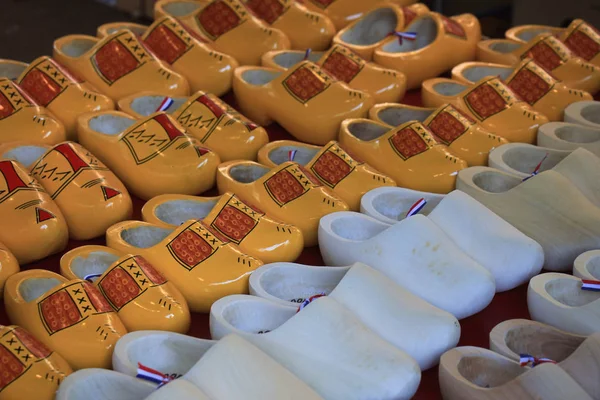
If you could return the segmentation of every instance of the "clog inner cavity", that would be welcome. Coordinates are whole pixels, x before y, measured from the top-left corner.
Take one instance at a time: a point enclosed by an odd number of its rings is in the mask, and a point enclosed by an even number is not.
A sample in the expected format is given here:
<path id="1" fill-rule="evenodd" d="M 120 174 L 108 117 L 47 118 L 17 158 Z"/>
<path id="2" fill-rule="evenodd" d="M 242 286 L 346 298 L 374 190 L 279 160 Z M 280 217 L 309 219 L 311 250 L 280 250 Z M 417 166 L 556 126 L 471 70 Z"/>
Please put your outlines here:
<path id="1" fill-rule="evenodd" d="M 462 92 L 467 89 L 467 86 L 459 83 L 448 80 L 448 81 L 437 83 L 433 86 L 434 91 L 443 96 L 448 96 L 453 97 L 458 95 Z"/>
<path id="2" fill-rule="evenodd" d="M 393 53 L 399 53 L 415 51 L 423 48 L 431 44 L 436 38 L 438 34 L 438 29 L 436 21 L 430 17 L 424 17 L 416 20 L 412 23 L 404 30 L 412 32 L 416 32 L 417 35 L 415 40 L 393 40 L 385 44 L 382 48 L 383 51 Z"/>
<path id="3" fill-rule="evenodd" d="M 49 147 L 35 146 L 19 146 L 4 153 L 0 156 L 3 158 L 16 160 L 23 165 L 28 168 L 30 167 L 40 158 L 48 151 Z"/>
<path id="4" fill-rule="evenodd" d="M 189 220 L 196 219 L 202 219 L 207 216 L 217 203 L 218 199 L 202 201 L 190 200 L 173 200 L 167 201 L 157 206 L 154 212 L 156 217 L 163 222 L 171 225 L 178 226 Z"/>
<path id="5" fill-rule="evenodd" d="M 577 143 L 590 143 L 600 141 L 600 130 L 595 129 L 577 125 L 564 125 L 555 130 L 555 135 L 560 139 L 568 142 Z"/>
<path id="6" fill-rule="evenodd" d="M 268 168 L 258 165 L 238 165 L 232 167 L 229 171 L 231 177 L 235 180 L 241 183 L 252 183 L 254 182 L 269 172 Z"/>
<path id="7" fill-rule="evenodd" d="M 23 281 L 19 286 L 19 291 L 21 295 L 26 302 L 30 302 L 35 300 L 49 291 L 63 283 L 62 281 L 55 278 L 30 278 Z"/>
<path id="8" fill-rule="evenodd" d="M 89 128 L 97 132 L 107 135 L 117 135 L 121 133 L 133 125 L 136 121 L 135 119 L 118 115 L 113 115 L 109 114 L 107 115 L 103 115 L 97 116 L 89 120 Z"/>
<path id="9" fill-rule="evenodd" d="M 600 293 L 598 292 L 587 291 L 581 290 L 581 280 L 559 278 L 550 281 L 546 283 L 545 288 L 549 295 L 554 299 L 559 302 L 572 307 L 578 307 L 583 306 L 599 299 L 600 299 Z"/>
<path id="10" fill-rule="evenodd" d="M 162 5 L 163 10 L 168 14 L 174 17 L 180 17 L 188 15 L 194 12 L 200 8 L 201 3 L 188 2 L 168 2 Z"/>
<path id="11" fill-rule="evenodd" d="M 371 45 L 385 39 L 389 33 L 397 30 L 398 19 L 394 9 L 387 7 L 383 7 L 371 12 L 361 19 L 353 26 L 341 35 L 341 40 L 346 43 L 356 45 Z"/>
<path id="12" fill-rule="evenodd" d="M 278 65 L 283 68 L 287 69 L 304 60 L 305 52 L 301 52 L 297 51 L 296 52 L 290 51 L 292 52 L 285 52 L 277 54 L 273 58 L 274 63 Z M 311 52 L 308 57 L 308 60 L 315 62 L 319 61 L 324 53 L 322 52 Z"/>
<path id="13" fill-rule="evenodd" d="M 359 139 L 363 141 L 370 141 L 376 139 L 380 137 L 388 132 L 388 128 L 375 123 L 367 122 L 359 122 L 355 123 L 348 124 L 348 131 L 354 136 Z"/>
<path id="14" fill-rule="evenodd" d="M 595 103 L 586 106 L 581 109 L 581 116 L 588 121 L 589 121 L 596 124 L 600 124 L 600 105 Z"/>
<path id="15" fill-rule="evenodd" d="M 586 338 L 558 332 L 553 328 L 546 326 L 528 324 L 516 327 L 507 332 L 505 339 L 506 344 L 510 350 L 517 354 L 529 354 L 539 358 L 546 357 L 558 362 L 562 361 L 573 353 Z"/>
<path id="16" fill-rule="evenodd" d="M 92 37 L 87 37 L 85 38 L 77 38 L 69 41 L 63 44 L 61 48 L 62 52 L 66 55 L 70 57 L 80 57 L 95 46 L 100 40 Z"/>
<path id="17" fill-rule="evenodd" d="M 281 146 L 269 152 L 269 159 L 274 163 L 278 165 L 283 163 L 289 161 L 289 151 L 293 151 L 296 150 L 297 152 L 294 157 L 293 161 L 301 165 L 305 165 L 311 161 L 315 155 L 319 152 L 319 148 L 310 148 L 298 146 Z"/>
<path id="18" fill-rule="evenodd" d="M 242 73 L 241 78 L 247 83 L 251 85 L 257 86 L 261 86 L 266 84 L 277 78 L 281 74 L 280 72 L 262 69 L 250 69 L 252 70 L 247 70 Z"/>
<path id="19" fill-rule="evenodd" d="M 331 224 L 331 229 L 333 233 L 345 239 L 353 241 L 363 241 L 371 238 L 389 228 L 389 225 L 381 223 L 366 217 L 361 216 L 362 214 L 347 214 L 334 220 Z"/>
<path id="20" fill-rule="evenodd" d="M 490 388 L 499 386 L 509 382 L 528 370 L 521 367 L 518 364 L 507 359 L 493 358 L 489 358 L 481 356 L 465 356 L 459 362 L 457 367 L 458 371 L 465 379 L 478 386 L 484 388 Z"/>
<path id="21" fill-rule="evenodd" d="M 282 306 L 262 300 L 256 300 L 252 299 L 233 302 L 226 306 L 222 315 L 225 320 L 235 328 L 244 332 L 253 333 L 264 333 L 276 329 L 296 314 L 297 309 L 293 307 Z"/>
<path id="22" fill-rule="evenodd" d="M 544 160 L 540 167 L 540 172 L 553 168 L 561 161 L 568 156 L 571 152 L 564 152 L 548 149 L 541 148 L 536 146 L 514 146 L 503 153 L 502 159 L 509 167 L 523 173 L 529 174 L 533 172 L 539 163 Z M 548 158 L 544 159 L 545 155 L 548 154 Z"/>
<path id="23" fill-rule="evenodd" d="M 136 113 L 143 116 L 148 116 L 156 112 L 159 107 L 165 98 L 165 96 L 153 95 L 148 96 L 144 96 L 138 97 L 133 100 L 130 105 L 131 109 Z M 172 97 L 173 102 L 164 112 L 171 114 L 175 111 L 178 110 L 181 105 L 185 103 L 187 99 L 184 97 Z"/>
<path id="24" fill-rule="evenodd" d="M 489 48 L 494 51 L 501 53 L 507 54 L 512 52 L 520 48 L 521 44 L 506 40 L 497 40 L 499 41 L 495 41 L 489 45 Z"/>
<path id="25" fill-rule="evenodd" d="M 477 82 L 482 79 L 489 77 L 495 77 L 499 76 L 503 80 L 508 78 L 514 71 L 514 69 L 509 67 L 502 67 L 480 66 L 473 66 L 466 68 L 463 72 L 463 76 L 468 80 L 472 82 Z"/>
<path id="26" fill-rule="evenodd" d="M 380 110 L 377 114 L 377 117 L 383 122 L 389 125 L 398 126 L 410 121 L 416 120 L 417 121 L 422 122 L 430 116 L 434 111 L 434 109 L 417 109 L 405 108 L 392 107 Z"/>
<path id="27" fill-rule="evenodd" d="M 525 42 L 529 42 L 537 36 L 541 34 L 552 33 L 552 30 L 545 28 L 531 28 L 529 29 L 525 29 L 516 34 L 517 37 Z"/>
<path id="28" fill-rule="evenodd" d="M 121 232 L 121 239 L 123 240 L 133 247 L 142 248 L 149 248 L 156 245 L 166 238 L 173 231 L 170 229 L 148 226 L 139 226 L 132 228 L 126 229 Z"/>
<path id="29" fill-rule="evenodd" d="M 269 269 L 261 275 L 261 286 L 268 294 L 282 300 L 300 303 L 306 299 L 314 295 L 324 293 L 328 295 L 332 292 L 349 270 L 347 267 L 334 267 L 320 268 L 316 267 L 308 268 L 300 268 L 292 264 L 281 264 L 281 266 Z"/>
<path id="30" fill-rule="evenodd" d="M 596 255 L 589 259 L 587 263 L 586 267 L 588 271 L 595 279 L 599 280 L 600 278 L 600 255 Z"/>
<path id="31" fill-rule="evenodd" d="M 376 211 L 388 218 L 395 220 L 403 220 L 410 209 L 422 196 L 418 194 L 414 195 L 401 195 L 397 192 L 392 191 L 388 193 L 383 193 L 377 196 L 373 199 L 372 204 Z M 424 215 L 428 215 L 439 203 L 444 196 L 440 195 L 432 198 L 427 198 L 427 204 L 418 213 Z"/>
<path id="32" fill-rule="evenodd" d="M 0 62 L 0 76 L 5 77 L 11 80 L 16 80 L 27 67 L 27 65 L 23 63 L 17 62 Z"/>
<path id="33" fill-rule="evenodd" d="M 493 193 L 502 193 L 514 188 L 523 182 L 520 178 L 493 171 L 483 171 L 473 176 L 473 183 L 479 188 L 485 191 Z"/>
<path id="34" fill-rule="evenodd" d="M 102 274 L 114 263 L 119 260 L 119 257 L 106 251 L 95 251 L 83 256 L 78 256 L 73 259 L 70 266 L 71 271 L 79 278 L 83 280 L 85 276 L 92 274 Z"/>
<path id="35" fill-rule="evenodd" d="M 137 24 L 121 24 L 112 27 L 108 27 L 106 30 L 106 34 L 109 35 L 125 29 L 131 31 L 135 34 L 140 36 L 144 34 L 148 28 L 148 26 L 141 25 Z"/>

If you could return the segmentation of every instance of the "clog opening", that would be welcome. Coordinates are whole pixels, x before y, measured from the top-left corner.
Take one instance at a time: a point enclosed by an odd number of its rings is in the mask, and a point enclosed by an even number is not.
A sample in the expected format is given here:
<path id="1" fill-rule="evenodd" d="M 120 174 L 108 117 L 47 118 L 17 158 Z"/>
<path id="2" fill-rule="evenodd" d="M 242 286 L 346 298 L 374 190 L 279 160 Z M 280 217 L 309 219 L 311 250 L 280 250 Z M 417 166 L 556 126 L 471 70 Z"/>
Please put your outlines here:
<path id="1" fill-rule="evenodd" d="M 388 193 L 383 193 L 373 199 L 372 204 L 376 211 L 388 218 L 399 221 L 404 219 L 407 213 L 410 209 L 421 197 L 418 195 L 412 195 L 400 196 L 398 193 L 390 192 Z M 419 212 L 419 214 L 428 215 L 439 203 L 444 196 L 439 195 L 439 199 L 437 196 L 429 199 L 427 199 L 427 204 Z"/>
<path id="2" fill-rule="evenodd" d="M 433 90 L 439 94 L 443 96 L 449 96 L 453 97 L 458 95 L 462 92 L 467 89 L 467 86 L 457 82 L 445 81 L 447 82 L 443 82 L 437 83 L 433 86 Z"/>
<path id="3" fill-rule="evenodd" d="M 331 224 L 331 229 L 334 234 L 344 239 L 358 242 L 367 240 L 375 236 L 389 228 L 389 226 L 371 219 L 366 218 L 359 215 L 346 215 L 333 220 Z"/>
<path id="4" fill-rule="evenodd" d="M 167 98 L 166 96 L 152 95 L 147 96 L 143 96 L 135 98 L 130 104 L 131 109 L 136 113 L 143 116 L 148 116 L 156 112 L 163 102 Z M 188 100 L 184 97 L 172 97 L 173 103 L 167 108 L 162 111 L 171 114 L 178 109 Z"/>
<path id="5" fill-rule="evenodd" d="M 106 29 L 106 34 L 108 35 L 112 35 L 112 34 L 122 30 L 129 30 L 133 32 L 135 34 L 139 36 L 143 35 L 146 31 L 148 27 L 146 26 L 141 25 L 137 24 L 121 24 L 117 26 L 113 26 Z"/>
<path id="6" fill-rule="evenodd" d="M 425 16 L 416 20 L 405 29 L 406 31 L 415 32 L 417 33 L 415 40 L 393 40 L 385 44 L 382 48 L 383 51 L 391 53 L 401 53 L 415 51 L 423 48 L 434 42 L 438 34 L 438 26 L 435 20 L 429 16 Z"/>
<path id="7" fill-rule="evenodd" d="M 546 292 L 555 300 L 570 307 L 580 307 L 600 299 L 600 293 L 598 292 L 587 291 L 581 290 L 582 282 L 577 279 L 557 278 L 546 283 L 545 288 Z"/>
<path id="8" fill-rule="evenodd" d="M 201 8 L 201 3 L 187 2 L 168 2 L 162 5 L 163 10 L 168 14 L 174 17 L 182 17 L 190 14 Z"/>
<path id="9" fill-rule="evenodd" d="M 242 73 L 241 78 L 247 83 L 254 86 L 261 86 L 266 84 L 272 81 L 278 77 L 282 73 L 274 71 L 261 69 L 253 69 L 251 70 L 247 70 Z"/>
<path id="10" fill-rule="evenodd" d="M 243 300 L 230 303 L 223 311 L 222 317 L 235 328 L 241 331 L 249 333 L 267 333 L 277 328 L 287 321 L 296 314 L 296 308 L 281 306 L 263 301 L 250 299 L 252 300 Z"/>
<path id="11" fill-rule="evenodd" d="M 243 183 L 252 183 L 254 182 L 269 172 L 269 168 L 258 165 L 238 165 L 233 167 L 228 171 L 231 177 L 238 182 Z"/>
<path id="12" fill-rule="evenodd" d="M 483 171 L 473 176 L 473 183 L 482 190 L 493 193 L 502 193 L 514 188 L 523 182 L 520 178 L 507 175 L 494 171 Z"/>
<path id="13" fill-rule="evenodd" d="M 537 325 L 531 325 L 527 325 L 517 326 L 507 332 L 505 338 L 505 342 L 509 349 L 516 354 L 528 354 L 539 358 L 546 357 L 558 362 L 562 361 L 573 353 L 582 342 L 584 338 L 562 334 L 548 326 Z"/>
<path id="14" fill-rule="evenodd" d="M 363 141 L 370 141 L 378 138 L 386 134 L 389 130 L 388 128 L 375 123 L 369 122 L 356 122 L 348 125 L 348 131 L 354 136 L 359 139 Z"/>
<path id="15" fill-rule="evenodd" d="M 36 146 L 31 146 L 20 146 L 7 151 L 0 156 L 3 158 L 12 159 L 17 161 L 23 165 L 28 168 L 30 167 L 48 151 L 48 147 Z"/>
<path id="16" fill-rule="evenodd" d="M 521 47 L 521 44 L 508 41 L 495 41 L 489 45 L 489 49 L 490 49 L 496 52 L 506 54 L 511 53 Z"/>
<path id="17" fill-rule="evenodd" d="M 101 115 L 94 117 L 89 120 L 89 128 L 97 132 L 107 135 L 116 135 L 120 134 L 127 129 L 137 122 L 134 118 L 130 117 L 126 117 L 118 115 L 106 114 L 108 115 Z"/>
<path id="18" fill-rule="evenodd" d="M 126 229 L 121 232 L 121 239 L 133 247 L 142 248 L 149 248 L 156 245 L 166 238 L 173 231 L 170 229 L 147 226 L 140 226 L 132 228 Z"/>
<path id="19" fill-rule="evenodd" d="M 283 264 L 279 267 L 271 268 L 261 275 L 261 286 L 268 294 L 279 299 L 296 303 L 301 303 L 311 296 L 324 293 L 328 295 L 332 292 L 346 274 L 349 268 L 330 267 L 324 268 L 314 267 L 310 269 L 304 268 L 298 268 L 291 264 Z"/>
<path id="20" fill-rule="evenodd" d="M 491 358 L 475 356 L 464 356 L 459 362 L 457 368 L 459 373 L 467 380 L 473 384 L 483 388 L 491 388 L 500 386 L 507 383 L 516 378 L 527 370 L 519 366 L 518 364 L 507 359 Z"/>
<path id="21" fill-rule="evenodd" d="M 568 142 L 577 143 L 591 143 L 595 142 L 600 141 L 600 130 L 595 129 L 577 125 L 564 125 L 555 130 L 555 135 L 560 139 Z"/>
<path id="22" fill-rule="evenodd" d="M 597 280 L 600 280 L 600 255 L 596 255 L 591 258 L 587 261 L 586 267 L 587 271 Z"/>
<path id="23" fill-rule="evenodd" d="M 514 69 L 509 67 L 472 66 L 467 68 L 463 70 L 463 76 L 468 80 L 472 82 L 477 82 L 481 80 L 488 77 L 500 77 L 500 79 L 507 79 L 514 71 Z"/>
<path id="24" fill-rule="evenodd" d="M 341 35 L 341 40 L 346 43 L 354 45 L 359 45 L 366 46 L 374 44 L 386 38 L 389 33 L 396 30 L 398 22 L 398 18 L 393 8 L 389 7 L 382 7 L 369 13 L 361 19 L 354 25 Z"/>
<path id="25" fill-rule="evenodd" d="M 320 150 L 301 146 L 282 146 L 277 148 L 276 148 L 269 152 L 269 159 L 274 163 L 278 165 L 288 161 L 292 161 L 302 165 L 305 165 L 310 162 L 313 158 Z M 289 151 L 297 151 L 294 156 L 292 160 L 289 159 Z"/>
<path id="26" fill-rule="evenodd" d="M 517 33 L 516 36 L 518 38 L 525 42 L 529 42 L 535 38 L 537 36 L 541 34 L 552 33 L 552 31 L 546 28 L 531 28 L 529 29 L 525 29 Z"/>
<path id="27" fill-rule="evenodd" d="M 28 278 L 22 282 L 19 286 L 19 292 L 23 299 L 27 302 L 31 302 L 37 299 L 41 296 L 63 283 L 61 280 L 54 278 Z"/>
<path id="28" fill-rule="evenodd" d="M 509 167 L 522 173 L 529 174 L 533 173 L 537 166 L 541 163 L 539 172 L 545 171 L 554 167 L 571 153 L 567 152 L 563 152 L 548 150 L 535 146 L 514 146 L 505 151 L 502 156 L 502 159 Z"/>
<path id="29" fill-rule="evenodd" d="M 305 54 L 304 52 L 294 52 L 290 51 L 277 54 L 273 58 L 274 63 L 278 65 L 283 68 L 287 69 L 304 60 Z M 324 52 L 311 52 L 308 57 L 308 61 L 317 62 L 322 56 Z"/>
<path id="30" fill-rule="evenodd" d="M 146 399 L 157 389 L 142 380 L 118 372 L 107 370 L 90 368 L 88 369 L 82 369 L 70 375 L 61 386 L 61 393 L 57 398 L 68 399 L 82 399 L 91 400 L 114 399 Z"/>
<path id="31" fill-rule="evenodd" d="M 581 110 L 581 116 L 588 121 L 596 124 L 600 124 L 600 103 L 594 103 L 584 106 Z"/>
<path id="32" fill-rule="evenodd" d="M 202 201 L 188 200 L 173 200 L 167 201 L 157 206 L 154 212 L 156 217 L 163 222 L 171 225 L 178 226 L 189 220 L 197 220 L 205 218 L 215 206 L 218 200 L 219 199 Z"/>
<path id="33" fill-rule="evenodd" d="M 416 109 L 400 107 L 392 107 L 380 110 L 377 114 L 377 117 L 383 122 L 392 126 L 398 126 L 414 120 L 422 122 L 430 116 L 435 111 L 432 109 Z"/>
<path id="34" fill-rule="evenodd" d="M 85 38 L 76 38 L 64 43 L 61 48 L 61 51 L 67 56 L 76 58 L 81 56 L 93 48 L 99 41 L 99 39 L 88 37 Z"/>
<path id="35" fill-rule="evenodd" d="M 26 64 L 17 62 L 0 62 L 0 77 L 4 77 L 12 80 L 16 80 L 23 72 L 27 68 Z"/>
<path id="36" fill-rule="evenodd" d="M 83 256 L 78 256 L 73 259 L 70 266 L 71 271 L 79 278 L 82 279 L 89 275 L 103 274 L 109 267 L 120 258 L 114 254 L 104 251 L 95 251 Z"/>

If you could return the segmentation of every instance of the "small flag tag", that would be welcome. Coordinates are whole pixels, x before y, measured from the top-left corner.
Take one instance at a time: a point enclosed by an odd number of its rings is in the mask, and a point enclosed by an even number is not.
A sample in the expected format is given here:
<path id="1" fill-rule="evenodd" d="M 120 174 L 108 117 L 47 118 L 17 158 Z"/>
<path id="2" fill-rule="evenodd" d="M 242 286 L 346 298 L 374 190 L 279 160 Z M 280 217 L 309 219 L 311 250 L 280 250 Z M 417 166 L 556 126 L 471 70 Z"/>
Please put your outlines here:
<path id="1" fill-rule="evenodd" d="M 290 161 L 294 161 L 295 157 L 297 153 L 297 150 L 292 150 L 288 151 L 288 160 Z"/>
<path id="2" fill-rule="evenodd" d="M 313 50 L 309 48 L 305 51 L 304 60 L 308 60 L 312 51 Z"/>
<path id="3" fill-rule="evenodd" d="M 590 291 L 600 291 L 600 281 L 592 280 L 583 280 L 582 278 L 582 285 L 581 289 L 583 290 Z"/>
<path id="4" fill-rule="evenodd" d="M 388 36 L 397 36 L 400 44 L 403 44 L 403 40 L 407 40 L 412 41 L 416 40 L 417 34 L 416 32 L 403 32 L 393 31 L 395 32 L 391 32 Z"/>
<path id="5" fill-rule="evenodd" d="M 322 297 L 326 296 L 326 294 L 324 293 L 319 293 L 321 294 L 314 295 L 310 297 L 303 301 L 301 305 L 298 308 L 297 312 L 301 311 L 303 309 L 310 304 L 310 303 L 319 298 Z"/>
<path id="6" fill-rule="evenodd" d="M 427 202 L 424 198 L 420 198 L 416 203 L 414 203 L 408 211 L 405 217 L 409 217 L 414 215 L 420 212 L 424 207 L 427 203 Z"/>
<path id="7" fill-rule="evenodd" d="M 87 281 L 91 282 L 95 281 L 95 278 L 101 277 L 102 273 L 97 273 L 95 274 L 91 274 L 85 275 L 83 279 Z"/>
<path id="8" fill-rule="evenodd" d="M 542 159 L 537 165 L 531 175 L 523 179 L 523 181 L 525 181 L 529 179 L 538 174 L 543 163 L 547 158 L 549 154 L 550 153 L 546 153 L 546 154 Z"/>
<path id="9" fill-rule="evenodd" d="M 164 374 L 158 371 L 148 367 L 138 362 L 138 366 L 137 373 L 136 377 L 156 384 L 160 387 L 169 382 L 173 380 L 174 378 L 166 374 Z"/>
<path id="10" fill-rule="evenodd" d="M 529 365 L 530 363 L 532 367 L 534 367 L 541 364 L 548 363 L 556 364 L 556 361 L 546 358 L 540 358 L 534 357 L 528 354 L 520 354 L 520 366 L 523 367 Z"/>
<path id="11" fill-rule="evenodd" d="M 165 111 L 172 105 L 174 101 L 173 99 L 169 97 L 165 97 L 159 106 L 156 110 L 156 112 Z"/>

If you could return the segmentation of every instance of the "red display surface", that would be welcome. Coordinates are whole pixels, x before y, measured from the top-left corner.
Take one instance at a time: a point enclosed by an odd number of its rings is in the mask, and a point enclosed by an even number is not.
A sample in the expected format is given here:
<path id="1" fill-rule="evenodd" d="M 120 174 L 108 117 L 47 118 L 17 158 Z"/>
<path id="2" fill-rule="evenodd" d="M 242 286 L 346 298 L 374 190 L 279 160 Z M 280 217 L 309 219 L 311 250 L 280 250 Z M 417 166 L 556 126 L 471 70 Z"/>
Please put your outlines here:
<path id="1" fill-rule="evenodd" d="M 469 346 L 488 347 L 489 343 L 489 332 L 497 324 L 505 320 L 516 318 L 529 318 L 526 303 L 527 284 L 509 291 L 497 294 L 490 305 L 480 313 L 460 321 L 462 331 L 459 346 Z M 61 256 L 65 252 L 77 247 L 90 244 L 105 245 L 104 237 L 89 241 L 69 241 L 67 249 L 61 253 L 22 267 L 22 270 L 35 269 L 45 269 L 59 273 L 59 264 Z M 438 372 L 437 367 L 423 372 L 420 387 L 413 399 L 433 400 L 441 399 L 438 381 Z M 192 324 L 188 334 L 200 338 L 210 338 L 209 325 L 209 319 L 207 314 L 192 313 Z M 304 250 L 296 262 L 311 265 L 322 266 L 323 262 L 318 247 L 311 247 Z M 287 139 L 294 140 L 291 136 L 278 125 L 274 124 L 267 128 L 271 141 Z M 421 105 L 420 91 L 408 92 L 402 103 L 418 106 Z M 133 218 L 141 221 L 141 208 L 145 202 L 133 197 L 134 213 Z M 0 313 L 0 324 L 11 325 L 3 307 Z M 236 108 L 235 98 L 230 94 L 222 99 Z M 216 187 L 202 195 L 211 196 L 217 195 Z"/>

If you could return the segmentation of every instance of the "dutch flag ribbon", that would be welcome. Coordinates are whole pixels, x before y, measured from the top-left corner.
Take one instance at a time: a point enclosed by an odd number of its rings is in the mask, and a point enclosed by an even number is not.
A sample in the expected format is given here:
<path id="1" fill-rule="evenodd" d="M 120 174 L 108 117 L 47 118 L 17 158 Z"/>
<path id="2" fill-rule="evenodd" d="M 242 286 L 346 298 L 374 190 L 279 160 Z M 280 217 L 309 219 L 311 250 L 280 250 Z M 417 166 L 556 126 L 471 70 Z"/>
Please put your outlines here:
<path id="1" fill-rule="evenodd" d="M 600 281 L 592 280 L 588 280 L 582 279 L 582 285 L 581 290 L 592 291 L 600 291 Z"/>
<path id="2" fill-rule="evenodd" d="M 308 60 L 310 55 L 312 51 L 312 50 L 313 49 L 309 48 L 305 51 L 304 60 Z"/>
<path id="3" fill-rule="evenodd" d="M 411 41 L 412 41 L 416 40 L 417 34 L 416 32 L 403 32 L 393 31 L 395 32 L 391 32 L 388 36 L 397 36 L 398 38 L 399 43 L 402 44 L 404 39 Z"/>
<path id="4" fill-rule="evenodd" d="M 165 97 L 159 106 L 156 110 L 156 112 L 165 111 L 174 103 L 173 99 L 169 97 Z"/>
<path id="5" fill-rule="evenodd" d="M 548 363 L 556 364 L 556 361 L 546 358 L 539 358 L 532 356 L 528 354 L 520 354 L 520 366 L 523 367 L 529 365 L 530 363 L 532 367 L 534 367 L 541 364 Z"/>
<path id="6" fill-rule="evenodd" d="M 543 163 L 547 158 L 549 154 L 550 153 L 546 153 L 546 154 L 542 159 L 537 165 L 531 175 L 523 179 L 523 181 L 525 181 L 529 179 L 538 174 Z"/>
<path id="7" fill-rule="evenodd" d="M 324 293 L 319 293 L 321 294 L 314 295 L 304 300 L 298 308 L 297 312 L 301 311 L 303 309 L 310 304 L 310 303 L 318 298 L 326 296 L 326 294 Z"/>
<path id="8" fill-rule="evenodd" d="M 298 150 L 291 150 L 289 151 L 288 152 L 288 160 L 290 161 L 294 161 L 297 151 Z"/>
<path id="9" fill-rule="evenodd" d="M 93 273 L 95 274 L 91 274 L 85 275 L 83 279 L 87 281 L 93 282 L 93 279 L 96 278 L 100 277 L 103 274 L 101 273 Z"/>
<path id="10" fill-rule="evenodd" d="M 158 371 L 148 367 L 138 362 L 138 366 L 137 373 L 136 377 L 140 379 L 146 380 L 157 384 L 159 387 L 171 381 L 171 377 Z"/>
<path id="11" fill-rule="evenodd" d="M 414 203 L 408 211 L 406 215 L 406 217 L 410 217 L 420 212 L 427 203 L 427 202 L 424 198 L 420 198 L 416 203 Z"/>

